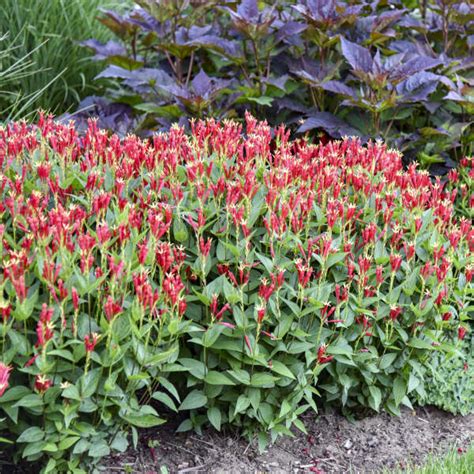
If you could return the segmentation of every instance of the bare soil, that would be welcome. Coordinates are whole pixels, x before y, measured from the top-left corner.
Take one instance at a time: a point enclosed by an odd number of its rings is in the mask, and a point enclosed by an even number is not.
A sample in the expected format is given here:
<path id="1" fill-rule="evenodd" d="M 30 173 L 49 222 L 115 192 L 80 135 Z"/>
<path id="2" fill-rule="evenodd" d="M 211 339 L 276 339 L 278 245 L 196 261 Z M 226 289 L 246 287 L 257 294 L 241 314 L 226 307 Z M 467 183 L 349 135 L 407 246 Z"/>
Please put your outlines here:
<path id="1" fill-rule="evenodd" d="M 138 450 L 130 450 L 123 455 L 110 457 L 101 465 L 104 472 L 128 472 L 140 474 L 185 473 L 298 473 L 311 472 L 322 474 L 337 473 L 377 473 L 385 468 L 404 467 L 408 462 L 421 464 L 429 453 L 441 454 L 453 447 L 458 448 L 460 452 L 474 442 L 474 415 L 462 417 L 451 415 L 432 407 L 413 410 L 404 409 L 401 417 L 392 417 L 385 413 L 371 416 L 352 422 L 336 412 L 317 415 L 308 415 L 304 421 L 309 434 L 295 433 L 295 438 L 281 439 L 264 453 L 259 455 L 256 443 L 248 443 L 236 433 L 206 430 L 201 437 L 194 433 L 175 433 L 176 425 L 171 422 L 158 429 L 150 430 L 143 434 Z"/>

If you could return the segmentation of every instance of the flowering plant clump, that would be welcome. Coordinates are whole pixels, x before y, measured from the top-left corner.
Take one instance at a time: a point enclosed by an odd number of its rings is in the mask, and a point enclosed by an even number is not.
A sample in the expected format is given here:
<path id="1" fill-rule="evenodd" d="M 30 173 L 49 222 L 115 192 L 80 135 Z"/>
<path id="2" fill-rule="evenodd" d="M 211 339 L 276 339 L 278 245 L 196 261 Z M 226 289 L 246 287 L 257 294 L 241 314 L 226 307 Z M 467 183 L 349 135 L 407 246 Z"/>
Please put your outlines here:
<path id="1" fill-rule="evenodd" d="M 412 165 L 404 172 L 399 153 L 375 142 L 363 147 L 355 138 L 316 146 L 302 140 L 292 141 L 283 126 L 275 130 L 247 115 L 245 132 L 237 122 L 194 121 L 190 135 L 176 127 L 145 142 L 131 135 L 122 140 L 98 129 L 94 121 L 82 137 L 70 126 L 42 117 L 36 126 L 18 122 L 0 129 L 1 294 L 0 430 L 22 447 L 22 456 L 32 461 L 48 455 L 47 470 L 77 470 L 83 458 L 97 458 L 126 447 L 129 426 L 136 444 L 138 428 L 162 424 L 162 406 L 190 413 L 179 429 L 197 429 L 209 421 L 217 430 L 229 423 L 242 427 L 247 436 L 257 435 L 261 447 L 293 428 L 305 429 L 299 416 L 320 398 L 350 407 L 358 404 L 397 413 L 400 404 L 410 405 L 410 396 L 423 394 L 424 361 L 431 351 L 452 352 L 469 329 L 467 323 L 472 297 L 474 230 L 470 221 L 453 215 L 455 194 Z"/>
<path id="2" fill-rule="evenodd" d="M 449 182 L 448 189 L 456 195 L 455 206 L 456 214 L 465 216 L 467 218 L 473 220 L 474 218 L 474 159 L 471 157 L 466 157 L 462 159 L 461 158 L 459 167 L 450 171 L 447 176 Z"/>

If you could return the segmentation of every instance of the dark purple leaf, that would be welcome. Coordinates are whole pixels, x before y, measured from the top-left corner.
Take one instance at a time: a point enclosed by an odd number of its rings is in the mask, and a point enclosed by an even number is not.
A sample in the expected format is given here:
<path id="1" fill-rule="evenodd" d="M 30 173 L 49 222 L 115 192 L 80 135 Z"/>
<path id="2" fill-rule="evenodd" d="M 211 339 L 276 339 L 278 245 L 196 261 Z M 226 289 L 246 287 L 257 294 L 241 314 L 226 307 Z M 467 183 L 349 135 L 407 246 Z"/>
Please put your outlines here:
<path id="1" fill-rule="evenodd" d="M 442 59 L 437 58 L 433 58 L 428 56 L 415 55 L 411 55 L 403 64 L 399 66 L 393 76 L 400 78 L 407 77 L 424 70 L 430 69 L 443 63 Z"/>
<path id="2" fill-rule="evenodd" d="M 294 21 L 289 21 L 280 26 L 278 24 L 274 25 L 277 27 L 277 32 L 276 37 L 277 41 L 281 41 L 293 36 L 298 35 L 302 32 L 306 30 L 308 26 L 302 23 Z"/>
<path id="3" fill-rule="evenodd" d="M 327 91 L 333 92 L 344 96 L 349 97 L 355 98 L 357 95 L 354 89 L 350 87 L 339 81 L 333 80 L 321 83 L 321 88 Z"/>
<path id="4" fill-rule="evenodd" d="M 242 57 L 242 51 L 240 45 L 237 41 L 232 41 L 221 37 L 216 35 L 205 35 L 190 42 L 190 44 L 197 45 L 205 46 L 213 49 L 219 52 L 228 57 L 235 58 Z"/>
<path id="5" fill-rule="evenodd" d="M 80 44 L 93 50 L 95 53 L 94 59 L 98 60 L 102 60 L 106 59 L 111 56 L 123 56 L 127 54 L 126 49 L 121 44 L 111 40 L 104 44 L 94 39 L 90 39 L 82 42 Z"/>
<path id="6" fill-rule="evenodd" d="M 373 63 L 371 55 L 368 49 L 351 42 L 342 37 L 341 38 L 341 45 L 342 53 L 347 61 L 355 71 L 362 71 L 366 73 L 371 72 Z"/>
<path id="7" fill-rule="evenodd" d="M 203 27 L 199 27 L 194 25 L 189 28 L 180 27 L 176 33 L 176 43 L 181 45 L 185 45 L 192 44 L 199 41 L 199 39 L 203 37 L 209 33 L 212 29 L 212 25 L 208 25 Z"/>
<path id="8" fill-rule="evenodd" d="M 169 22 L 163 23 L 157 20 L 154 16 L 150 15 L 147 11 L 142 8 L 136 8 L 132 13 L 130 20 L 133 23 L 147 31 L 156 33 L 160 38 L 164 36 L 171 31 L 171 26 Z"/>
<path id="9" fill-rule="evenodd" d="M 286 74 L 282 76 L 277 78 L 268 78 L 265 82 L 283 91 L 285 91 L 285 87 L 287 80 L 288 82 L 289 76 Z"/>
<path id="10" fill-rule="evenodd" d="M 403 102 L 427 101 L 429 95 L 435 91 L 440 81 L 441 76 L 430 72 L 421 71 L 412 75 L 407 79 L 396 86 L 397 94 L 401 96 Z"/>
<path id="11" fill-rule="evenodd" d="M 335 138 L 340 138 L 344 136 L 361 136 L 361 133 L 339 118 L 328 112 L 318 112 L 307 118 L 297 131 L 299 133 L 303 133 L 309 130 L 317 128 L 325 130 L 329 135 Z"/>
<path id="12" fill-rule="evenodd" d="M 195 77 L 192 82 L 192 86 L 194 91 L 196 95 L 200 96 L 204 96 L 211 88 L 212 83 L 210 78 L 202 69 Z"/>
<path id="13" fill-rule="evenodd" d="M 96 76 L 95 79 L 104 78 L 110 78 L 129 79 L 135 77 L 134 72 L 114 65 L 109 65 L 111 66 L 106 67 L 103 71 Z"/>
<path id="14" fill-rule="evenodd" d="M 275 100 L 279 110 L 289 110 L 295 112 L 299 114 L 307 114 L 310 112 L 310 108 L 298 101 L 293 100 L 287 97 L 283 97 L 285 98 Z"/>
<path id="15" fill-rule="evenodd" d="M 252 23 L 254 19 L 258 16 L 259 12 L 258 7 L 257 0 L 242 0 L 237 9 L 237 13 L 240 17 L 242 19 Z"/>
<path id="16" fill-rule="evenodd" d="M 165 88 L 174 84 L 173 79 L 161 69 L 145 68 L 136 69 L 131 71 L 117 66 L 112 65 L 107 67 L 107 68 L 95 77 L 96 79 L 105 78 L 124 79 L 123 84 L 129 87 L 137 93 L 148 93 L 153 89 L 151 88 L 160 89 Z"/>

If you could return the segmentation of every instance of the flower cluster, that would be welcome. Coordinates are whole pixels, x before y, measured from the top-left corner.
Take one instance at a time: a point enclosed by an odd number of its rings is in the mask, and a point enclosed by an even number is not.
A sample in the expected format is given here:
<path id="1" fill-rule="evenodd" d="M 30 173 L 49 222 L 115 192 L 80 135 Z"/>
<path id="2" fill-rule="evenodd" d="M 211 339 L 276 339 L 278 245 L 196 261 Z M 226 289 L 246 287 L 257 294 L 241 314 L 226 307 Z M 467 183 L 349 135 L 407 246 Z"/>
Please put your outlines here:
<path id="1" fill-rule="evenodd" d="M 465 337 L 472 300 L 474 229 L 470 220 L 454 215 L 455 191 L 412 165 L 404 171 L 400 154 L 377 142 L 362 146 L 355 138 L 315 146 L 303 140 L 291 141 L 284 127 L 275 130 L 247 115 L 245 132 L 237 122 L 194 121 L 190 135 L 178 127 L 144 141 L 132 135 L 122 140 L 99 129 L 93 121 L 82 136 L 72 127 L 42 116 L 38 124 L 14 123 L 0 129 L 0 292 L 1 322 L 0 409 L 7 413 L 0 429 L 20 434 L 25 425 L 17 420 L 37 420 L 43 435 L 28 446 L 28 458 L 36 459 L 63 435 L 70 441 L 59 445 L 97 457 L 107 452 L 97 448 L 109 432 L 115 438 L 126 427 L 148 427 L 161 423 L 152 398 L 174 410 L 207 410 L 208 417 L 193 414 L 180 429 L 198 428 L 207 420 L 218 429 L 224 422 L 240 425 L 250 434 L 261 428 L 262 443 L 288 432 L 291 425 L 305 429 L 298 417 L 320 397 L 347 405 L 360 404 L 397 413 L 400 403 L 410 405 L 410 393 L 423 393 L 423 364 L 429 351 L 454 351 L 451 341 Z"/>

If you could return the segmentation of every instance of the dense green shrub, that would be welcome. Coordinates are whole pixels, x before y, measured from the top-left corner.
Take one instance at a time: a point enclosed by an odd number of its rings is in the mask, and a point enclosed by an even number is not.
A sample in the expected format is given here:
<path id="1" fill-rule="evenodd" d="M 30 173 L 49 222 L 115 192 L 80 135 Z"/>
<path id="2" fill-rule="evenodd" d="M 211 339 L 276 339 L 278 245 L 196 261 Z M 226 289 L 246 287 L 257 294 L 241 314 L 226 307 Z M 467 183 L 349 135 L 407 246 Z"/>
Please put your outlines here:
<path id="1" fill-rule="evenodd" d="M 473 152 L 473 55 L 474 17 L 469 2 L 431 0 L 427 1 L 401 0 L 386 2 L 365 1 L 289 0 L 271 1 L 243 0 L 237 1 L 141 0 L 136 7 L 121 15 L 111 11 L 105 12 L 101 20 L 117 36 L 117 41 L 104 44 L 93 40 L 85 42 L 107 66 L 97 77 L 109 86 L 107 97 L 113 105 L 97 99 L 91 112 L 100 116 L 102 126 L 118 131 L 161 129 L 176 121 L 186 124 L 186 117 L 239 117 L 245 109 L 273 124 L 292 124 L 300 132 L 316 130 L 323 141 L 344 136 L 381 137 L 391 146 L 395 146 L 411 159 L 416 158 L 424 167 L 443 162 L 453 167 L 453 161 Z M 88 98 L 87 105 L 91 106 L 95 101 Z"/>
<path id="2" fill-rule="evenodd" d="M 43 117 L 37 126 L 17 122 L 0 129 L 0 244 L 0 363 L 0 429 L 4 438 L 17 442 L 21 456 L 31 461 L 49 457 L 48 470 L 76 469 L 81 459 L 95 459 L 126 446 L 129 425 L 135 442 L 138 428 L 162 424 L 161 406 L 190 413 L 179 429 L 199 429 L 208 421 L 216 428 L 231 423 L 264 446 L 294 426 L 304 431 L 299 415 L 322 399 L 351 407 L 361 405 L 398 413 L 400 403 L 410 406 L 410 398 L 424 394 L 424 362 L 432 351 L 453 353 L 457 346 L 448 341 L 465 338 L 472 285 L 474 231 L 468 219 L 456 220 L 453 211 L 454 194 L 412 165 L 404 172 L 399 153 L 376 142 L 363 147 L 354 139 L 320 145 L 288 140 L 289 132 L 280 127 L 276 131 L 248 116 L 245 133 L 237 122 L 195 121 L 190 135 L 176 127 L 145 142 L 131 135 L 121 141 L 90 124 L 85 134 L 79 136 L 72 125 L 61 125 Z"/>
<path id="3" fill-rule="evenodd" d="M 7 34 L 14 47 L 0 61 L 0 71 L 9 69 L 23 57 L 27 57 L 31 73 L 16 76 L 16 80 L 5 84 L 0 83 L 0 90 L 7 94 L 0 95 L 0 120 L 11 118 L 22 118 L 26 115 L 34 113 L 39 108 L 57 113 L 61 113 L 78 104 L 80 99 L 97 90 L 93 83 L 93 78 L 99 71 L 98 66 L 86 61 L 87 53 L 77 43 L 93 35 L 104 42 L 110 35 L 108 30 L 98 23 L 96 17 L 99 6 L 113 8 L 119 3 L 113 0 L 2 0 L 0 7 L 0 37 Z"/>

